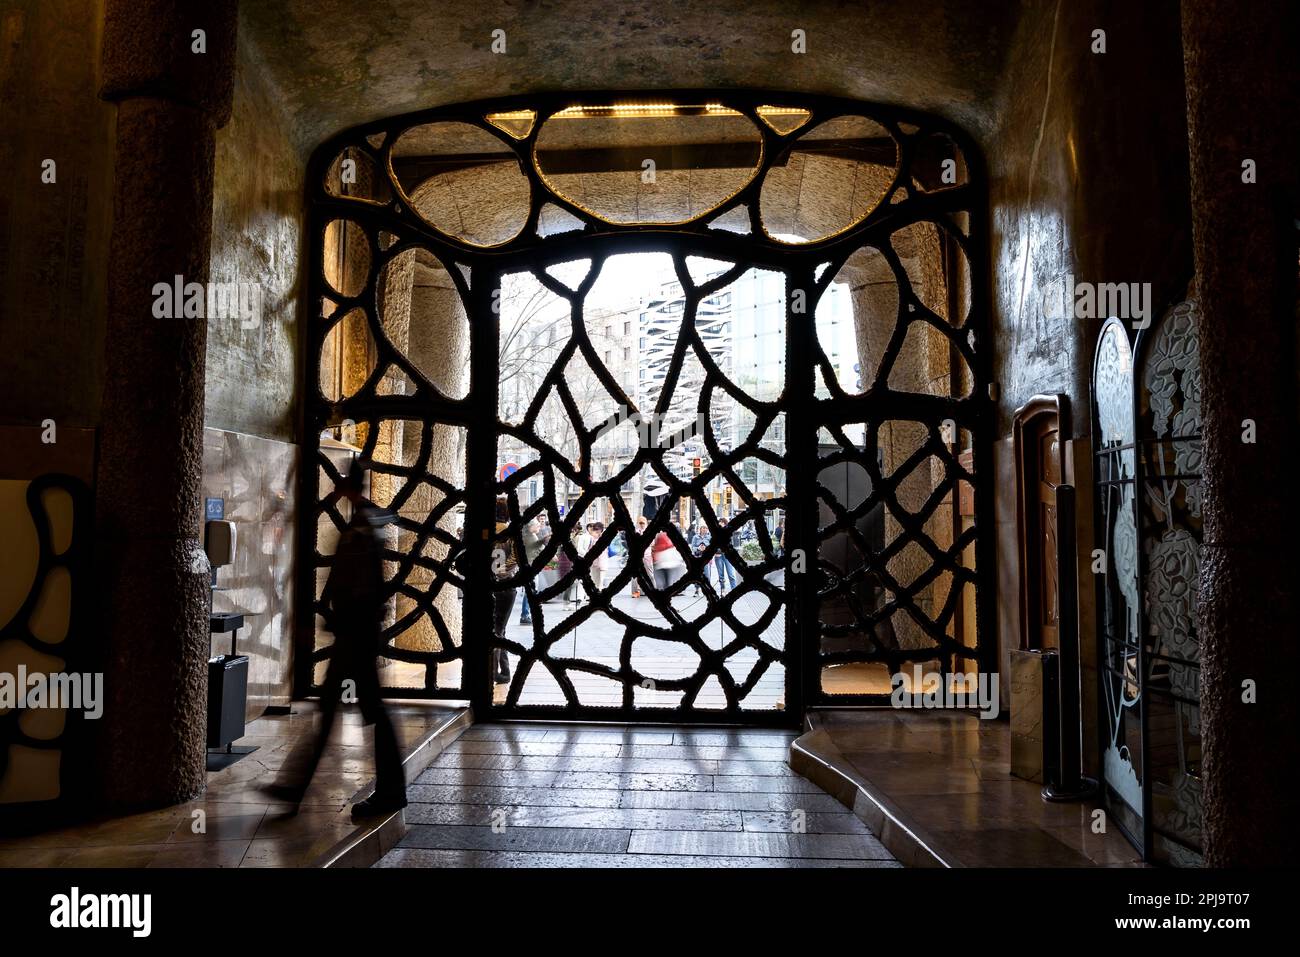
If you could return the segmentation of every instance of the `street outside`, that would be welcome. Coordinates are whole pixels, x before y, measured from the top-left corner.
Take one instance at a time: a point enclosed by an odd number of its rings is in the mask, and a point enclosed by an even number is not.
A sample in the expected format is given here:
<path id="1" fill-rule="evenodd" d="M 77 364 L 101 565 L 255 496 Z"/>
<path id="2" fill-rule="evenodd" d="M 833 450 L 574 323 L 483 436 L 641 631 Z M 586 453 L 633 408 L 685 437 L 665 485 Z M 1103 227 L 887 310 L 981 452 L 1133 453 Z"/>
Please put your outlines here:
<path id="1" fill-rule="evenodd" d="M 577 659 L 617 669 L 626 627 L 599 608 L 572 627 L 569 621 L 589 606 L 584 593 L 584 600 L 576 605 L 556 598 L 541 607 L 547 633 L 565 632 L 548 653 L 551 660 Z M 683 644 L 643 635 L 633 639 L 631 662 L 634 669 L 654 681 L 686 677 L 697 671 L 699 658 Z M 720 649 L 735 638 L 735 632 L 710 610 L 708 596 L 689 585 L 671 604 L 684 621 L 700 621 L 700 637 L 711 649 Z M 623 704 L 622 685 L 612 680 L 576 671 L 569 672 L 581 705 L 617 707 Z M 771 710 L 783 707 L 785 674 L 780 664 L 771 664 L 741 705 L 748 710 Z M 632 597 L 630 583 L 610 600 L 614 610 L 651 629 L 668 627 L 668 622 L 648 597 Z M 520 696 L 519 704 L 564 704 L 563 692 L 548 671 L 535 665 Z M 739 597 L 733 607 L 734 616 L 743 626 L 756 624 L 768 610 L 771 598 L 752 589 Z M 536 638 L 535 625 L 518 623 L 524 595 L 520 590 L 506 633 L 509 639 L 531 649 Z M 683 692 L 636 687 L 635 702 L 638 706 L 669 707 L 679 704 Z M 760 658 L 755 650 L 746 647 L 727 659 L 727 669 L 737 684 L 745 681 Z M 705 683 L 696 701 L 698 708 L 725 708 L 726 697 L 715 676 Z M 779 651 L 784 648 L 785 615 L 778 612 L 761 636 L 764 641 Z M 622 570 L 622 563 L 612 563 L 606 577 L 612 581 Z M 780 588 L 784 572 L 776 572 L 768 579 Z M 496 696 L 503 701 L 508 685 L 499 685 Z M 512 672 L 519 660 L 512 654 Z"/>

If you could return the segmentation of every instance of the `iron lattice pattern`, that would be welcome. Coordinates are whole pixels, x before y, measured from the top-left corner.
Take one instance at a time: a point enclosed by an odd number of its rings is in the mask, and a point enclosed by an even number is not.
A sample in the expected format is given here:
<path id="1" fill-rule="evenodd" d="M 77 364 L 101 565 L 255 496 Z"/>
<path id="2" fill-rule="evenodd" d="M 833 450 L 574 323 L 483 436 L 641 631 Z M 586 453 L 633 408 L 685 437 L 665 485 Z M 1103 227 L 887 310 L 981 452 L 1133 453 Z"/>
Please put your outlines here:
<path id="1" fill-rule="evenodd" d="M 317 468 L 306 470 L 303 498 L 316 508 L 302 527 L 304 594 L 318 594 L 343 516 L 332 490 L 339 468 L 355 454 L 371 463 L 370 499 L 395 514 L 387 538 L 386 688 L 392 695 L 465 697 L 500 715 L 789 722 L 808 702 L 877 702 L 906 663 L 942 673 L 987 665 L 988 612 L 974 592 L 990 565 L 974 519 L 989 509 L 983 465 L 990 430 L 985 363 L 984 191 L 966 138 L 927 116 L 829 98 L 736 92 L 674 92 L 672 103 L 625 94 L 523 98 L 442 108 L 353 129 L 320 147 L 310 166 L 311 267 L 305 431 L 314 444 Z M 318 684 L 330 641 L 318 600 L 301 620 L 301 686 Z M 504 648 L 511 678 L 492 681 Z"/>
<path id="2" fill-rule="evenodd" d="M 48 661 L 59 660 L 68 671 L 93 666 L 95 660 L 83 643 L 86 602 L 79 597 L 86 584 L 91 531 L 91 494 L 82 481 L 70 475 L 50 473 L 29 481 L 23 495 L 32 548 L 19 550 L 24 565 L 13 564 L 14 584 L 27 581 L 26 591 L 5 621 L 0 619 L 0 642 L 6 649 L 8 673 L 17 679 L 21 667 L 36 672 L 49 670 Z M 7 706 L 0 716 L 0 780 L 25 783 L 25 787 L 9 787 L 0 796 L 0 826 L 13 821 L 29 822 L 34 808 L 49 807 L 83 793 L 87 783 L 80 752 L 87 739 L 84 712 L 55 701 L 54 706 L 42 711 L 34 702 L 20 707 Z M 20 693 L 25 699 L 30 688 L 19 681 Z M 36 723 L 42 715 L 55 719 Z"/>

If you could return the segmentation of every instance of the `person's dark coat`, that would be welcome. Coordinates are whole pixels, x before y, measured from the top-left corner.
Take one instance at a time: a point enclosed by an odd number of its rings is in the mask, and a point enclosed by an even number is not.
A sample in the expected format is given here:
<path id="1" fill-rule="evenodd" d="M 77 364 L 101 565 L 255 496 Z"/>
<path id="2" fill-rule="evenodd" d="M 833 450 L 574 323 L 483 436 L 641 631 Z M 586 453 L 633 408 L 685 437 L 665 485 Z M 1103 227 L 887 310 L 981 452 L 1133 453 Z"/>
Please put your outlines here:
<path id="1" fill-rule="evenodd" d="M 351 645 L 348 651 L 359 656 L 374 654 L 384 614 L 384 587 L 381 544 L 375 529 L 392 521 L 392 513 L 360 503 L 354 510 L 353 518 L 340 538 L 322 597 L 323 602 L 329 611 L 329 625 L 337 640 Z"/>

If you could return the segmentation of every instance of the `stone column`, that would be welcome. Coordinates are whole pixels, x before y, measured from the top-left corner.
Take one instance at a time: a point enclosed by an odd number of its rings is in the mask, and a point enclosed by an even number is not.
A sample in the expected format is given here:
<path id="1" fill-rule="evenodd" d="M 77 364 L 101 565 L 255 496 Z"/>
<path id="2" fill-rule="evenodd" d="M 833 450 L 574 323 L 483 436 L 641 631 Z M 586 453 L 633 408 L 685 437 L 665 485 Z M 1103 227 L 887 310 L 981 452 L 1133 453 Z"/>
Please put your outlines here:
<path id="1" fill-rule="evenodd" d="M 206 331 L 206 319 L 154 318 L 155 283 L 207 282 L 210 256 L 215 131 L 230 118 L 234 79 L 237 3 L 185 4 L 163 0 L 109 0 L 104 28 L 102 98 L 118 104 L 112 229 L 109 262 L 104 388 L 96 485 L 97 579 L 102 590 L 97 625 L 105 645 L 105 704 L 100 752 L 103 798 L 112 805 L 159 805 L 193 798 L 205 787 L 206 678 L 209 566 L 202 549 L 200 496 Z M 202 30 L 203 52 L 195 52 L 195 30 Z"/>
<path id="2" fill-rule="evenodd" d="M 1194 249 L 1202 317 L 1200 332 L 1204 458 L 1204 522 L 1198 619 L 1202 653 L 1203 828 L 1206 863 L 1213 866 L 1291 866 L 1298 855 L 1293 795 L 1275 775 L 1297 762 L 1297 595 L 1294 571 L 1298 541 L 1295 498 L 1297 417 L 1296 390 L 1297 218 L 1300 214 L 1300 117 L 1294 104 L 1298 83 L 1296 11 L 1287 0 L 1243 6 L 1230 0 L 1184 0 L 1182 8 Z M 1243 162 L 1253 159 L 1256 182 L 1243 183 Z M 1256 703 L 1243 702 L 1243 682 L 1255 683 Z M 1242 441 L 1247 419 L 1254 421 L 1255 442 Z"/>
<path id="3" fill-rule="evenodd" d="M 410 299 L 408 356 L 434 384 L 451 397 L 463 396 L 468 378 L 468 345 L 465 306 L 446 270 L 419 262 L 415 264 Z M 431 448 L 428 463 L 428 471 L 455 484 L 464 481 L 464 452 L 459 428 L 436 423 L 431 430 Z M 403 649 L 440 651 L 442 642 L 426 616 L 400 636 L 396 644 Z M 461 604 L 458 592 L 445 587 L 433 604 L 453 635 L 458 633 L 461 623 Z M 421 519 L 441 502 L 443 494 L 425 484 L 411 496 L 410 512 Z M 425 587 L 433 578 L 432 572 L 416 566 L 408 580 L 418 587 Z M 437 561 L 446 558 L 447 545 L 431 540 L 424 553 Z M 413 603 L 404 596 L 398 596 L 398 617 L 408 613 Z M 449 513 L 439 526 L 448 533 L 454 533 L 455 516 Z M 413 464 L 419 443 L 411 442 L 405 452 L 408 465 Z M 404 532 L 400 548 L 404 551 L 410 548 L 414 538 Z"/>
<path id="4" fill-rule="evenodd" d="M 899 293 L 897 279 L 882 256 L 873 252 L 853 255 L 840 275 L 850 282 L 859 359 L 864 386 L 869 386 L 898 323 Z M 936 334 L 925 338 L 918 326 L 907 337 L 890 373 L 880 381 L 896 390 L 924 394 L 947 394 L 951 368 L 946 341 Z M 939 315 L 946 318 L 946 298 L 937 228 L 922 222 L 893 235 L 893 245 L 921 301 L 930 304 Z M 928 429 L 919 423 L 892 420 L 879 425 L 878 440 L 883 454 L 883 473 L 889 477 L 927 439 Z M 936 460 L 927 468 L 923 463 L 900 482 L 896 493 L 901 505 L 911 512 L 919 511 L 944 476 Z M 932 559 L 917 544 L 900 550 L 888 563 L 888 571 L 905 585 L 927 571 Z M 928 647 L 932 641 L 910 614 L 895 614 L 891 620 L 901 647 L 910 649 Z M 952 544 L 951 505 L 942 504 L 926 523 L 925 529 L 938 548 L 948 548 Z M 947 575 L 939 579 L 940 594 L 933 583 L 913 597 L 921 611 L 932 615 L 947 593 Z M 891 510 L 884 517 L 885 544 L 890 545 L 903 533 L 903 527 Z"/>

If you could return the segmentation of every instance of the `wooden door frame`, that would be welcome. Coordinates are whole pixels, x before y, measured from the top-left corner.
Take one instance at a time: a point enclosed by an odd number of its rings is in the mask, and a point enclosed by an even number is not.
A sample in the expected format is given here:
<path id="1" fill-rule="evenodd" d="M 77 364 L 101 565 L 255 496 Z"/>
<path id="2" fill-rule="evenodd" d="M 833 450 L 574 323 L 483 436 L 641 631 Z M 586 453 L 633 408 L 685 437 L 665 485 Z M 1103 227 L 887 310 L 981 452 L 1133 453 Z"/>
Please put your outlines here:
<path id="1" fill-rule="evenodd" d="M 1017 546 L 1020 575 L 1018 599 L 1019 619 L 1018 648 L 1025 649 L 1030 629 L 1031 610 L 1028 582 L 1033 554 L 1029 534 L 1030 511 L 1037 494 L 1036 487 L 1031 489 L 1026 479 L 1026 437 L 1042 418 L 1055 416 L 1057 421 L 1059 468 L 1062 482 L 1069 484 L 1073 475 L 1066 444 L 1073 440 L 1070 416 L 1070 400 L 1066 394 L 1036 394 L 1015 411 L 1013 422 L 1013 452 L 1016 482 Z"/>

